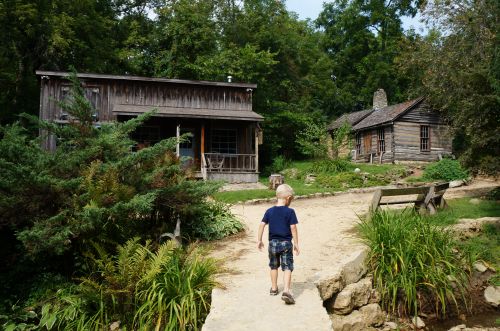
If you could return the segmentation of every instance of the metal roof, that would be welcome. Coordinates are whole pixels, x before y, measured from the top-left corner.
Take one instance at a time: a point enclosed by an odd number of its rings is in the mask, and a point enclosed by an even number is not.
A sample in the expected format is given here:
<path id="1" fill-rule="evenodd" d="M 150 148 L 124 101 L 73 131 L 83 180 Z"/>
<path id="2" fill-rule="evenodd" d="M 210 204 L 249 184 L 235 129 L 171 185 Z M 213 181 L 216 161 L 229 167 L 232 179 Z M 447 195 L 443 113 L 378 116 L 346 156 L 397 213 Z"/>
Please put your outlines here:
<path id="1" fill-rule="evenodd" d="M 170 117 L 195 118 L 214 119 L 236 120 L 249 121 L 264 121 L 264 117 L 252 111 L 244 110 L 229 110 L 211 109 L 189 108 L 182 108 L 150 106 L 134 105 L 127 105 L 119 104 L 114 106 L 113 113 L 119 115 L 136 115 L 150 111 L 154 109 L 156 110 L 155 116 Z"/>
<path id="2" fill-rule="evenodd" d="M 395 120 L 400 116 L 417 105 L 425 99 L 421 97 L 419 98 L 402 103 L 385 107 L 374 111 L 366 117 L 353 126 L 353 130 L 359 130 L 367 128 L 386 124 Z"/>
<path id="3" fill-rule="evenodd" d="M 197 85 L 208 86 L 225 87 L 248 88 L 257 88 L 257 84 L 241 83 L 218 82 L 210 81 L 205 81 L 187 80 L 177 79 L 157 78 L 126 75 L 111 75 L 105 74 L 83 73 L 77 73 L 78 78 L 98 79 L 113 80 L 122 80 L 135 81 L 152 82 L 165 83 L 178 84 Z M 57 77 L 61 77 L 65 78 L 70 76 L 70 72 L 49 71 L 45 71 L 37 70 L 36 75 L 40 76 Z"/>

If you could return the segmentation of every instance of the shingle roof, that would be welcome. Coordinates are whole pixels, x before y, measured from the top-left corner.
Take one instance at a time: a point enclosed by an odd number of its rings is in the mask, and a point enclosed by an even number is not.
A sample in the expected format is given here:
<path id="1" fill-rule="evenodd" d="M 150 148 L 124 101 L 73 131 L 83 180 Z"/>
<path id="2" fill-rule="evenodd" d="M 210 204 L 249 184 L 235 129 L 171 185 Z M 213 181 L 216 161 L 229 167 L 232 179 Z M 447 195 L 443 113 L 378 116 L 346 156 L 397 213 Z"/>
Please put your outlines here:
<path id="1" fill-rule="evenodd" d="M 344 114 L 331 123 L 326 130 L 330 131 L 334 130 L 342 126 L 346 121 L 352 126 L 356 125 L 358 122 L 362 120 L 372 112 L 373 112 L 373 109 L 366 109 L 368 110 L 356 111 L 358 112 L 348 113 Z"/>
<path id="2" fill-rule="evenodd" d="M 408 101 L 398 104 L 384 107 L 378 110 L 374 111 L 366 117 L 353 126 L 352 130 L 358 130 L 380 125 L 393 121 L 405 112 L 421 102 L 425 98 L 421 97 L 420 98 Z"/>

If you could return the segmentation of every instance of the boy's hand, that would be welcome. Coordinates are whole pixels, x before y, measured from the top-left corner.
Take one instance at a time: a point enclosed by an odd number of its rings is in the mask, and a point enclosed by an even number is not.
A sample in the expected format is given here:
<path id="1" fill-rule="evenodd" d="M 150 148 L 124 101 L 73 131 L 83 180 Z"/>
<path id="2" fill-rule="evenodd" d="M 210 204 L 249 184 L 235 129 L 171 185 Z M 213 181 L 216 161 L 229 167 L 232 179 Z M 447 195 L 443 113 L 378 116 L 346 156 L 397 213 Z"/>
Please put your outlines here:
<path id="1" fill-rule="evenodd" d="M 262 241 L 259 241 L 258 244 L 258 246 L 257 246 L 260 251 L 262 251 L 262 250 L 264 247 L 264 245 Z"/>
<path id="2" fill-rule="evenodd" d="M 300 250 L 298 246 L 296 245 L 294 245 L 294 251 L 297 256 L 300 254 Z"/>

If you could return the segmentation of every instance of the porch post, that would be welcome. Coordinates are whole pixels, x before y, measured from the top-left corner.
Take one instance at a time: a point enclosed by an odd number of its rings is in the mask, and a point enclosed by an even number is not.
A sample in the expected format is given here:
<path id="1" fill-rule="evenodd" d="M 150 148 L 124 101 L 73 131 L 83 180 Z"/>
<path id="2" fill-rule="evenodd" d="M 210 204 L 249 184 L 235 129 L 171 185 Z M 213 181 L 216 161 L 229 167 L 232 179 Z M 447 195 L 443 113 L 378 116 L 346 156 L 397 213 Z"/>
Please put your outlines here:
<path id="1" fill-rule="evenodd" d="M 180 124 L 178 124 L 176 128 L 176 136 L 177 140 L 176 149 L 176 156 L 179 157 L 180 157 Z"/>
<path id="2" fill-rule="evenodd" d="M 255 171 L 258 172 L 259 161 L 259 157 L 258 153 L 259 147 L 258 130 L 258 126 L 255 126 Z"/>

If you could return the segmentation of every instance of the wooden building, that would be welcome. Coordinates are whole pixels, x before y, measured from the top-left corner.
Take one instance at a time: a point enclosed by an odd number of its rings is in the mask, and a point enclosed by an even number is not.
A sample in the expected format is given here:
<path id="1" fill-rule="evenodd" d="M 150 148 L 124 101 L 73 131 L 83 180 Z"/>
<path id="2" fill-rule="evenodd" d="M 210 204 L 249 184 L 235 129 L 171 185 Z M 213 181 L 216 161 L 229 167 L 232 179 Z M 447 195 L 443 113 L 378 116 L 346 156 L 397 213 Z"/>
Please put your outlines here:
<path id="1" fill-rule="evenodd" d="M 257 86 L 253 84 L 199 81 L 81 73 L 77 75 L 95 111 L 94 117 L 97 124 L 115 121 L 124 121 L 145 112 L 157 109 L 155 115 L 135 132 L 133 137 L 139 145 L 146 146 L 165 138 L 178 136 L 189 132 L 192 136 L 188 142 L 178 144 L 176 152 L 181 159 L 195 168 L 198 176 L 207 179 L 225 180 L 229 182 L 258 182 L 258 152 L 260 131 L 259 122 L 263 121 L 263 117 L 252 111 L 252 93 Z M 57 103 L 65 98 L 70 88 L 69 72 L 36 71 L 40 81 L 40 119 L 64 124 L 69 122 L 69 117 Z M 57 144 L 55 136 L 47 136 L 43 142 L 45 149 L 54 150 Z"/>
<path id="2" fill-rule="evenodd" d="M 378 90 L 374 96 L 374 108 L 343 115 L 329 125 L 328 129 L 331 134 L 345 122 L 351 125 L 353 134 L 352 143 L 352 159 L 356 162 L 394 163 L 408 161 L 423 161 L 428 162 L 437 160 L 442 156 L 452 154 L 452 138 L 447 125 L 443 120 L 439 113 L 430 109 L 422 97 L 399 104 L 388 106 L 384 90 Z"/>

